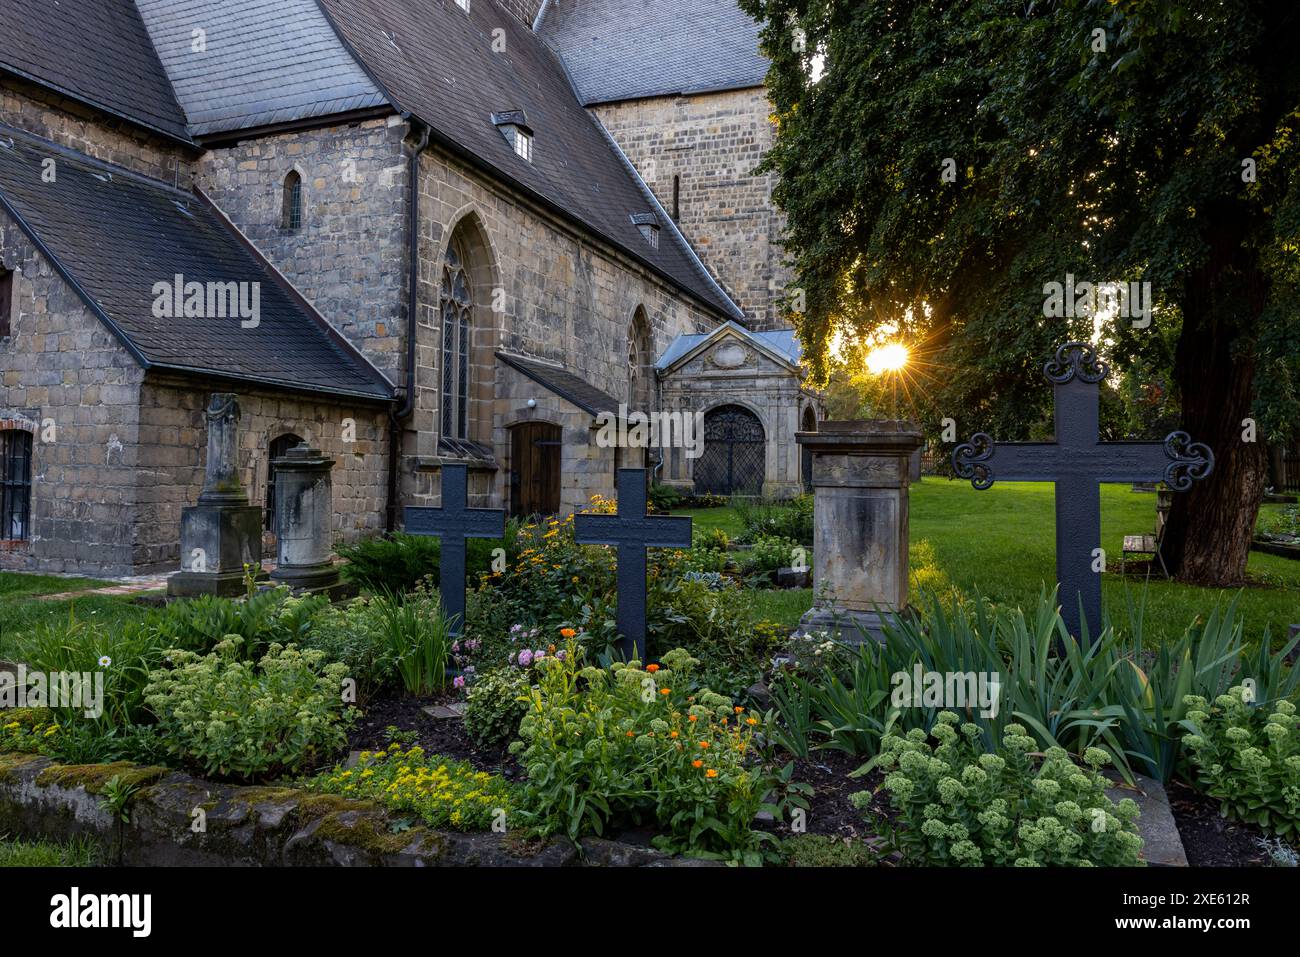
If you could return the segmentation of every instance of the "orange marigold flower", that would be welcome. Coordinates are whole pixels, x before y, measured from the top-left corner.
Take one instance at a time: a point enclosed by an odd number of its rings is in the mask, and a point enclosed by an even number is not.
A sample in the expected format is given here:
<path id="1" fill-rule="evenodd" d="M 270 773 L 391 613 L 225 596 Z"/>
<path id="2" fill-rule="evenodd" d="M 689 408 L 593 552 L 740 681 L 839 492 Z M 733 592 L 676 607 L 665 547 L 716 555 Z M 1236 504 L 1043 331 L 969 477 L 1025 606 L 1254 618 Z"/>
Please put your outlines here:
<path id="1" fill-rule="evenodd" d="M 739 714 L 743 713 L 744 708 L 740 706 L 734 706 L 734 713 Z"/>
<path id="2" fill-rule="evenodd" d="M 634 737 L 634 732 L 630 730 L 626 732 L 626 736 L 629 737 Z"/>
<path id="3" fill-rule="evenodd" d="M 667 695 L 671 693 L 670 689 L 666 688 L 661 688 L 658 692 L 662 695 Z"/>
<path id="4" fill-rule="evenodd" d="M 689 717 L 688 715 L 688 721 L 691 722 L 695 722 L 698 720 L 698 716 L 694 715 L 690 715 Z"/>
<path id="5" fill-rule="evenodd" d="M 703 763 L 701 759 L 696 759 L 692 761 L 692 766 L 698 769 L 698 768 L 702 767 Z"/>
<path id="6" fill-rule="evenodd" d="M 708 741 L 699 741 L 699 747 L 703 749 L 708 749 L 710 745 Z"/>
<path id="7" fill-rule="evenodd" d="M 567 627 L 560 629 L 560 633 L 564 638 L 569 639 L 573 638 L 576 634 L 576 630 L 572 628 Z"/>
<path id="8" fill-rule="evenodd" d="M 746 723 L 749 725 L 756 725 L 758 722 L 758 720 L 752 716 L 746 719 Z"/>
<path id="9" fill-rule="evenodd" d="M 679 732 L 675 730 L 671 732 L 670 737 L 675 739 L 675 738 L 679 737 Z"/>
<path id="10" fill-rule="evenodd" d="M 718 775 L 718 771 L 714 769 L 707 769 L 706 774 L 707 778 L 716 778 Z"/>
<path id="11" fill-rule="evenodd" d="M 646 671 L 652 674 L 657 672 L 661 667 L 657 664 L 650 664 L 646 666 Z"/>

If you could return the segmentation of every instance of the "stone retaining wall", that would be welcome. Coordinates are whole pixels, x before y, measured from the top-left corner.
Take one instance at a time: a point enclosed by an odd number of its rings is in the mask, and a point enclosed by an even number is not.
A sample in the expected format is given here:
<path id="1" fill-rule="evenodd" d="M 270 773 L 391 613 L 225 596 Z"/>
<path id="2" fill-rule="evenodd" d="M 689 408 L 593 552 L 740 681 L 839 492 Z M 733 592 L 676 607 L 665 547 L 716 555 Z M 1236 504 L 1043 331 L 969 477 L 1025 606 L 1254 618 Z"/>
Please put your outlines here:
<path id="1" fill-rule="evenodd" d="M 105 784 L 116 775 L 139 786 L 129 805 L 130 823 L 121 826 L 121 863 L 138 866 L 698 866 L 706 862 L 670 857 L 652 849 L 599 839 L 584 839 L 578 848 L 566 841 L 530 842 L 511 834 L 443 832 L 420 826 L 393 834 L 389 814 L 375 803 L 278 787 L 245 787 L 217 784 L 160 768 L 126 764 L 64 766 L 35 755 L 0 754 L 0 834 L 57 840 L 86 835 L 116 849 L 119 825 L 99 805 Z M 201 818 L 203 831 L 194 829 Z"/>

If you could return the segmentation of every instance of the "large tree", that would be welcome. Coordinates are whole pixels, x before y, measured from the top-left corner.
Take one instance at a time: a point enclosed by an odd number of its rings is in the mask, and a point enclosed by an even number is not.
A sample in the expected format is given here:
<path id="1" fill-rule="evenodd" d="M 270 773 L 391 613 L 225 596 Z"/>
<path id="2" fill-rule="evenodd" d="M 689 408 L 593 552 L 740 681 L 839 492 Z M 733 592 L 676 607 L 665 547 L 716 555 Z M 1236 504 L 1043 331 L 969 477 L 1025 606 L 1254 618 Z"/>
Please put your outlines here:
<path id="1" fill-rule="evenodd" d="M 778 134 L 765 166 L 781 174 L 775 199 L 788 215 L 787 245 L 805 306 L 794 319 L 816 374 L 826 373 L 828 344 L 836 331 L 865 337 L 896 326 L 901 337 L 923 343 L 928 366 L 927 413 L 955 417 L 963 434 L 983 426 L 1011 439 L 1046 421 L 1040 365 L 1063 340 L 1094 336 L 1092 317 L 1046 317 L 1044 284 L 1066 280 L 1149 282 L 1156 311 L 1146 329 L 1117 318 L 1100 331 L 1108 357 L 1117 370 L 1167 370 L 1184 429 L 1214 449 L 1215 475 L 1177 498 L 1165 536 L 1165 559 L 1185 581 L 1222 585 L 1241 581 L 1267 474 L 1265 443 L 1294 435 L 1300 410 L 1300 63 L 1294 47 L 1300 16 L 1293 2 L 1194 0 L 963 0 L 739 0 L 761 22 Z M 1249 442 L 1247 420 L 1256 422 L 1258 441 Z"/>

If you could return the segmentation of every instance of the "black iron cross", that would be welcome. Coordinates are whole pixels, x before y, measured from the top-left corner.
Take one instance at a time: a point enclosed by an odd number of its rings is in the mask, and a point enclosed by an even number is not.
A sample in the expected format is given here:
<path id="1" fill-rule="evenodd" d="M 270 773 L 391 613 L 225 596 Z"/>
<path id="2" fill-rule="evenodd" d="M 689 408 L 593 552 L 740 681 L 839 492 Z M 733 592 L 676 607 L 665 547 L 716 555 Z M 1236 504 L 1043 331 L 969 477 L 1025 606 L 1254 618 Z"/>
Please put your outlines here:
<path id="1" fill-rule="evenodd" d="M 405 530 L 410 534 L 440 537 L 440 588 L 443 611 L 451 620 L 453 634 L 460 635 L 463 630 L 465 605 L 466 555 L 466 541 L 470 538 L 501 539 L 505 532 L 505 513 L 503 509 L 467 508 L 467 465 L 447 464 L 441 470 L 442 504 L 439 508 L 411 506 L 404 509 Z"/>
<path id="2" fill-rule="evenodd" d="M 1215 460 L 1210 449 L 1179 430 L 1168 435 L 1162 443 L 1099 442 L 1098 385 L 1109 370 L 1087 343 L 1070 342 L 1057 349 L 1054 359 L 1044 366 L 1044 375 L 1054 386 L 1056 442 L 994 443 L 987 434 L 979 433 L 954 449 L 952 460 L 957 476 L 970 479 L 976 490 L 988 489 L 995 480 L 1055 482 L 1057 578 L 1063 619 L 1073 637 L 1081 637 L 1080 607 L 1091 642 L 1101 633 L 1101 576 L 1094 568 L 1100 557 L 1100 484 L 1163 481 L 1172 489 L 1183 491 L 1210 474 Z"/>
<path id="3" fill-rule="evenodd" d="M 688 517 L 651 517 L 646 514 L 647 494 L 645 469 L 625 468 L 617 471 L 617 515 L 575 514 L 575 541 L 582 544 L 617 545 L 617 627 L 621 637 L 620 647 L 627 660 L 645 661 L 647 547 L 690 547 L 692 520 Z"/>

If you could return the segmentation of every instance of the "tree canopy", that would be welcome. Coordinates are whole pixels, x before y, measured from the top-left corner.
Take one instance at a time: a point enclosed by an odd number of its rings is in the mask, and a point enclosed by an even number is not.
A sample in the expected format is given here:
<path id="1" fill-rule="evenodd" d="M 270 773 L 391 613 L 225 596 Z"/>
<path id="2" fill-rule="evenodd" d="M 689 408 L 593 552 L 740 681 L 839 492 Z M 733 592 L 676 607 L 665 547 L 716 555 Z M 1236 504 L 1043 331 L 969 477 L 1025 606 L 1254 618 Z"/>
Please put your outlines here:
<path id="1" fill-rule="evenodd" d="M 1253 525 L 1264 483 L 1263 441 L 1284 439 L 1300 429 L 1300 63 L 1292 48 L 1300 14 L 1287 3 L 1144 0 L 962 0 L 740 0 L 761 23 L 778 136 L 764 166 L 781 174 L 774 198 L 788 216 L 786 240 L 805 308 L 793 317 L 816 377 L 825 377 L 833 335 L 867 336 L 889 330 L 919 346 L 927 375 L 920 415 L 955 417 L 963 434 L 985 427 L 1002 438 L 1024 437 L 1051 400 L 1039 370 L 1058 344 L 1099 336 L 1112 366 L 1167 378 L 1188 430 L 1214 447 L 1220 463 L 1214 489 L 1192 494 L 1173 530 L 1178 564 L 1191 523 Z M 1096 327 L 1092 315 L 1045 316 L 1045 285 L 1073 281 L 1150 283 L 1150 322 L 1120 316 Z M 1225 580 L 1244 572 L 1244 550 L 1210 569 L 1204 556 L 1192 578 Z M 1243 448 L 1242 421 L 1257 422 L 1259 447 Z"/>

